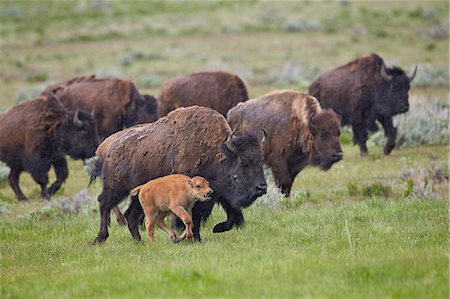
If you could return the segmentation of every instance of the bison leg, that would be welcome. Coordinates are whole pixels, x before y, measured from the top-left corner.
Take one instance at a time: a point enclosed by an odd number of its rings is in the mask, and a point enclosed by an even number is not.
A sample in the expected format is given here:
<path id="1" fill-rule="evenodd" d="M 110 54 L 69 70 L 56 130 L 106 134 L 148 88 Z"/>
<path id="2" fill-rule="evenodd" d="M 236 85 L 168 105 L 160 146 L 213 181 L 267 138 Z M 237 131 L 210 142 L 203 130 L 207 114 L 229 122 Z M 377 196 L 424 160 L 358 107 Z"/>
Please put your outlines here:
<path id="1" fill-rule="evenodd" d="M 137 196 L 133 196 L 135 197 L 132 197 L 130 205 L 124 215 L 130 232 L 133 238 L 136 242 L 140 243 L 142 239 L 140 235 L 138 226 L 144 216 L 144 213 L 141 205 L 139 201 Z"/>
<path id="2" fill-rule="evenodd" d="M 117 221 L 120 225 L 125 226 L 127 223 L 124 216 L 118 207 L 119 206 L 116 206 L 112 209 L 115 215 Z"/>
<path id="3" fill-rule="evenodd" d="M 110 213 L 112 208 L 108 203 L 108 199 L 105 195 L 103 191 L 98 197 L 100 214 L 100 230 L 97 236 L 94 241 L 95 244 L 99 244 L 105 242 L 109 235 L 108 230 L 108 228 L 110 220 Z"/>
<path id="4" fill-rule="evenodd" d="M 51 197 L 61 186 L 63 182 L 67 179 L 68 175 L 68 171 L 67 162 L 65 158 L 62 158 L 53 163 L 53 165 L 56 175 L 56 180 L 50 187 L 48 192 Z"/>
<path id="5" fill-rule="evenodd" d="M 209 201 L 205 202 L 196 202 L 192 210 L 193 230 L 194 240 L 200 242 L 201 242 L 200 229 L 202 220 L 206 220 L 211 213 L 212 210 L 216 201 L 216 200 L 213 194 L 213 198 Z M 178 216 L 176 219 L 179 220 Z"/>
<path id="6" fill-rule="evenodd" d="M 42 199 L 50 200 L 50 195 L 49 191 L 47 187 L 48 181 L 48 176 L 47 172 L 41 171 L 34 171 L 30 173 L 35 182 L 39 184 L 41 188 L 41 195 Z"/>
<path id="7" fill-rule="evenodd" d="M 225 222 L 219 223 L 213 228 L 213 232 L 215 233 L 219 233 L 231 230 L 231 228 L 235 225 L 239 227 L 241 227 L 244 223 L 244 218 L 242 213 L 240 209 L 236 209 L 232 207 L 232 206 L 225 202 L 221 202 L 221 204 L 227 214 L 227 219 Z"/>
<path id="8" fill-rule="evenodd" d="M 387 142 L 384 148 L 384 153 L 385 155 L 389 155 L 395 146 L 396 144 L 397 129 L 393 126 L 392 116 L 381 116 L 378 118 L 382 125 L 384 129 L 386 137 L 387 137 Z"/>
<path id="9" fill-rule="evenodd" d="M 167 215 L 167 213 L 162 212 L 157 216 L 156 221 L 157 225 L 167 234 L 170 236 L 173 242 L 177 242 L 177 237 L 175 232 L 165 225 L 164 220 Z"/>
<path id="10" fill-rule="evenodd" d="M 19 201 L 25 201 L 29 199 L 23 194 L 23 193 L 20 188 L 19 183 L 19 181 L 20 171 L 19 171 L 15 169 L 11 168 L 10 173 L 8 178 L 10 185 Z"/>
<path id="11" fill-rule="evenodd" d="M 154 243 L 154 226 L 156 221 L 157 215 L 152 211 L 148 216 L 146 219 L 146 227 L 147 233 L 149 237 L 151 243 Z"/>
<path id="12" fill-rule="evenodd" d="M 192 226 L 192 218 L 190 214 L 186 211 L 184 207 L 180 206 L 177 207 L 173 209 L 171 209 L 173 213 L 179 217 L 183 222 L 185 226 L 185 229 L 181 236 L 177 239 L 180 241 L 184 239 L 185 237 L 188 241 L 189 240 L 191 239 L 193 235 Z"/>
<path id="13" fill-rule="evenodd" d="M 359 145 L 360 149 L 360 155 L 363 156 L 367 156 L 368 154 L 368 150 L 366 144 L 368 137 L 367 129 L 363 121 L 361 122 L 354 121 L 353 123 L 352 121 L 353 138 L 354 144 L 355 144 Z"/>

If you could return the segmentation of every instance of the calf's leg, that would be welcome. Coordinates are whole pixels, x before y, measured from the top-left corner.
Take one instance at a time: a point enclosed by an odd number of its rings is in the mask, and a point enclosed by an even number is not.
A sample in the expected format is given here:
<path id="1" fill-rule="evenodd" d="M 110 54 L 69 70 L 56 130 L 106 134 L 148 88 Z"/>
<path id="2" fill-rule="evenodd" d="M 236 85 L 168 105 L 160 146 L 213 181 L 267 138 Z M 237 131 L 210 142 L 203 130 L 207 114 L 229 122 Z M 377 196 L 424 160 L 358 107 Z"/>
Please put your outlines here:
<path id="1" fill-rule="evenodd" d="M 118 207 L 119 206 L 116 206 L 112 209 L 115 215 L 116 219 L 119 224 L 124 226 L 125 225 L 127 224 L 126 220 L 124 216 Z"/>
<path id="2" fill-rule="evenodd" d="M 170 236 L 173 242 L 177 242 L 177 237 L 175 232 L 165 225 L 164 220 L 167 215 L 168 214 L 164 212 L 160 212 L 156 219 L 156 222 L 159 227 L 167 234 Z"/>
<path id="3" fill-rule="evenodd" d="M 189 240 L 191 239 L 193 235 L 192 226 L 192 218 L 188 212 L 186 211 L 184 207 L 180 206 L 171 209 L 172 212 L 180 218 L 183 222 L 185 226 L 185 229 L 181 236 L 179 237 L 177 241 L 182 241 L 185 237 L 188 241 Z"/>

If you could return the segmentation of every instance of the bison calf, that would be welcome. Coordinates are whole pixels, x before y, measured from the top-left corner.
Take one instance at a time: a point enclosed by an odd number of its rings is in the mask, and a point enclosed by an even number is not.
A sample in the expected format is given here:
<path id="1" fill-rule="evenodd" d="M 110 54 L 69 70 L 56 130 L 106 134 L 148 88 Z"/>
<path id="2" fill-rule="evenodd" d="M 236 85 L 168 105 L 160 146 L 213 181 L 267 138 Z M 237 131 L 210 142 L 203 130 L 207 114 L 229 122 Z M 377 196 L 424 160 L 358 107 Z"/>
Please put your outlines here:
<path id="1" fill-rule="evenodd" d="M 208 181 L 202 177 L 198 176 L 191 178 L 185 175 L 179 174 L 174 174 L 152 180 L 143 185 L 138 186 L 131 190 L 130 194 L 133 196 L 138 196 L 140 202 L 143 208 L 146 219 L 146 228 L 151 242 L 154 242 L 154 227 L 155 223 L 165 232 L 169 235 L 175 244 L 185 238 L 189 240 L 193 237 L 192 224 L 192 209 L 196 201 L 206 201 L 210 199 L 213 192 L 209 185 Z M 175 232 L 165 225 L 164 219 L 171 211 L 182 220 L 185 226 L 185 230 L 180 237 L 176 236 Z"/>

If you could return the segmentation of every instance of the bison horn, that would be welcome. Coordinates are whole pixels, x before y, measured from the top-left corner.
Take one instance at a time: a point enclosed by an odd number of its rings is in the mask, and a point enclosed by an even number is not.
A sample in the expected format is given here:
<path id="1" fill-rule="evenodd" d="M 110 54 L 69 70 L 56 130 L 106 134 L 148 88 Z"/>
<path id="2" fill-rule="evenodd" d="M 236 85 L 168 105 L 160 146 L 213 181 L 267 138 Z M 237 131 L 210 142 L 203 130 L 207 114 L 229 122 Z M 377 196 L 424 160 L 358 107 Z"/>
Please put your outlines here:
<path id="1" fill-rule="evenodd" d="M 417 69 L 417 67 L 418 69 L 417 64 L 414 69 L 413 73 L 409 78 L 410 82 L 412 82 L 416 75 Z"/>
<path id="2" fill-rule="evenodd" d="M 80 110 L 76 109 L 73 120 L 73 124 L 74 122 L 75 126 L 80 127 L 84 124 L 83 123 L 79 118 L 79 111 Z"/>
<path id="3" fill-rule="evenodd" d="M 94 107 L 91 112 L 91 115 L 94 119 L 95 117 L 95 107 Z"/>
<path id="4" fill-rule="evenodd" d="M 233 135 L 236 130 L 237 129 L 233 129 L 226 142 L 226 146 L 230 152 L 232 152 L 236 154 L 237 154 L 237 150 L 232 143 L 232 141 L 231 141 L 234 136 Z"/>
<path id="5" fill-rule="evenodd" d="M 386 80 L 386 81 L 390 81 L 392 78 L 392 76 L 387 73 L 385 65 L 383 63 L 381 70 L 381 74 L 382 78 Z"/>
<path id="6" fill-rule="evenodd" d="M 267 133 L 265 129 L 263 128 L 261 128 L 263 132 L 263 136 L 260 142 L 263 144 L 266 142 L 267 137 Z"/>

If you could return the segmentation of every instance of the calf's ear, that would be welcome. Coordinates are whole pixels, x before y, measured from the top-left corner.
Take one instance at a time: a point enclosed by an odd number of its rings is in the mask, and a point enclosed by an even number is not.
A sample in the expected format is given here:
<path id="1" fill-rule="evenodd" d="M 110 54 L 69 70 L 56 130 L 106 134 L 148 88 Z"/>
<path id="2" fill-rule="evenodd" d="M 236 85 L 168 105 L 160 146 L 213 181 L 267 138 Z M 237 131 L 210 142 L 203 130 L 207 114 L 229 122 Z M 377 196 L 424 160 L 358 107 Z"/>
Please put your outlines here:
<path id="1" fill-rule="evenodd" d="M 216 157 L 219 161 L 221 163 L 228 158 L 226 156 L 224 153 L 218 153 L 217 152 Z"/>

